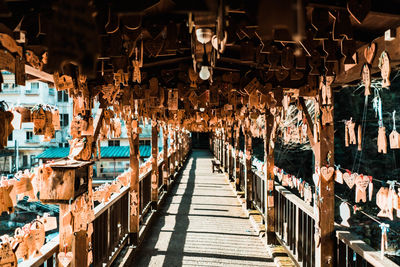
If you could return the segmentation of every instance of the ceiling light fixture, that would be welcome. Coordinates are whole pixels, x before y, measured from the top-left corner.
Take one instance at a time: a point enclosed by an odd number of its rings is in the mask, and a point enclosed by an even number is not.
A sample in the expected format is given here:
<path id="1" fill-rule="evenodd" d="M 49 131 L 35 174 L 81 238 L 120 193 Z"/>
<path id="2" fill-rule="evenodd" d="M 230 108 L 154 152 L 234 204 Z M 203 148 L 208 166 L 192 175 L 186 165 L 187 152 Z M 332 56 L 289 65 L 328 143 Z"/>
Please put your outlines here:
<path id="1" fill-rule="evenodd" d="M 212 30 L 208 28 L 200 28 L 196 29 L 196 37 L 199 42 L 203 44 L 205 44 L 211 41 L 212 35 Z"/>
<path id="2" fill-rule="evenodd" d="M 201 64 L 201 68 L 199 74 L 199 75 L 202 80 L 206 80 L 210 78 L 210 73 L 208 59 L 206 51 L 206 47 L 204 43 L 203 45 L 204 49 L 203 58 L 203 60 Z"/>

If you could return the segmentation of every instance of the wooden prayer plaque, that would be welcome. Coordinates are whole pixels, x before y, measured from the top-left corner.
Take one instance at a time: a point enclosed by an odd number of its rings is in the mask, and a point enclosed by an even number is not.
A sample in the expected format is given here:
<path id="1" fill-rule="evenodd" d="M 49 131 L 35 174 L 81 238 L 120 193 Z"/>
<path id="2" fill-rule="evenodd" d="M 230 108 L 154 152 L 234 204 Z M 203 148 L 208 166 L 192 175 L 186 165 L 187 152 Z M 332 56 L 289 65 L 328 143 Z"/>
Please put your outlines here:
<path id="1" fill-rule="evenodd" d="M 385 187 L 381 187 L 376 196 L 376 202 L 377 206 L 382 210 L 377 214 L 377 216 L 382 217 L 386 217 L 391 219 L 392 220 L 393 220 L 393 216 L 392 209 L 393 209 L 392 204 L 392 200 L 390 197 L 389 190 L 390 192 L 389 188 Z"/>
<path id="2" fill-rule="evenodd" d="M 178 103 L 179 91 L 176 89 L 169 89 L 168 92 L 168 109 L 171 110 L 178 110 Z"/>

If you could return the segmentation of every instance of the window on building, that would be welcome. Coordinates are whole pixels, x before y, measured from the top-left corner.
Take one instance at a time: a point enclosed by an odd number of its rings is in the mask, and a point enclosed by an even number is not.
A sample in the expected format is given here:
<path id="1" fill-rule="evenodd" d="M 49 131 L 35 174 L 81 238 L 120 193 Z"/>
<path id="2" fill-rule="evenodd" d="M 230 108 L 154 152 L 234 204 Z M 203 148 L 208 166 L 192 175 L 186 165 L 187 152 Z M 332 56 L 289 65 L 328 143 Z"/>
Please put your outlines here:
<path id="1" fill-rule="evenodd" d="M 23 155 L 23 159 L 22 157 L 23 162 L 23 166 L 27 166 L 28 164 L 28 156 L 27 155 Z"/>
<path id="2" fill-rule="evenodd" d="M 63 127 L 68 126 L 69 122 L 69 118 L 68 114 L 64 113 L 61 113 L 60 116 L 60 126 Z"/>
<path id="3" fill-rule="evenodd" d="M 6 91 L 9 90 L 7 91 L 12 91 L 16 90 L 17 87 L 18 89 L 18 85 L 17 85 L 13 83 L 4 83 L 2 84 L 1 85 L 2 89 Z"/>
<path id="4" fill-rule="evenodd" d="M 13 134 L 11 131 L 11 133 L 8 137 L 8 141 L 13 141 Z"/>
<path id="5" fill-rule="evenodd" d="M 33 139 L 33 132 L 29 131 L 27 131 L 26 134 L 26 140 L 28 141 Z"/>
<path id="6" fill-rule="evenodd" d="M 59 147 L 62 148 L 64 147 L 67 148 L 69 147 L 69 143 L 67 142 L 63 143 L 59 143 Z"/>
<path id="7" fill-rule="evenodd" d="M 32 166 L 36 161 L 35 155 L 30 155 L 30 165 Z"/>
<path id="8" fill-rule="evenodd" d="M 54 88 L 49 88 L 49 95 L 55 96 L 53 95 L 55 95 L 55 91 Z"/>
<path id="9" fill-rule="evenodd" d="M 108 146 L 120 146 L 120 140 L 109 140 L 108 142 Z"/>
<path id="10" fill-rule="evenodd" d="M 38 90 L 39 88 L 39 83 L 37 82 L 34 82 L 30 83 L 30 89 L 33 90 Z"/>
<path id="11" fill-rule="evenodd" d="M 68 93 L 64 90 L 62 91 L 57 91 L 57 101 L 60 102 L 68 102 Z"/>
<path id="12" fill-rule="evenodd" d="M 149 140 L 139 140 L 139 145 L 146 145 L 150 146 L 151 145 L 151 141 Z"/>

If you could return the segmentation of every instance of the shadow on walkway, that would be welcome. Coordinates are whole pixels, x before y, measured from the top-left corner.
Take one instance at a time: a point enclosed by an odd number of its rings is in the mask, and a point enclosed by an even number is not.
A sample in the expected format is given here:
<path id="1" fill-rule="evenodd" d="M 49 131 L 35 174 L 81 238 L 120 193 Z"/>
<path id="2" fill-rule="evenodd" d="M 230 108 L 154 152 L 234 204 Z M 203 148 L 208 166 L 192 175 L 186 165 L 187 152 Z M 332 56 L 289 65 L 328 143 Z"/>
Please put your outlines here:
<path id="1" fill-rule="evenodd" d="M 255 266 L 275 266 L 267 254 L 261 241 L 251 227 L 228 184 L 223 174 L 212 174 L 211 169 L 211 163 L 212 155 L 207 151 L 195 150 L 184 169 L 181 176 L 177 180 L 171 193 L 167 198 L 164 206 L 160 210 L 151 230 L 148 234 L 136 256 L 133 266 Z"/>

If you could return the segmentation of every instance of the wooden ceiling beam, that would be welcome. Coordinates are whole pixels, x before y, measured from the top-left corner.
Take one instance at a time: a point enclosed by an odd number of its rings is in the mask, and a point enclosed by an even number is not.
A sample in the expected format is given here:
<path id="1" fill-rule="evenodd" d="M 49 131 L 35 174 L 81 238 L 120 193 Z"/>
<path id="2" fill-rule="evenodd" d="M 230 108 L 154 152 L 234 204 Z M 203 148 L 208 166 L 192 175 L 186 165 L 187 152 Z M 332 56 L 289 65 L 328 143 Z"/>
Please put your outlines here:
<path id="1" fill-rule="evenodd" d="M 224 57 L 220 57 L 222 58 L 218 59 L 218 62 L 222 62 L 234 64 L 241 65 L 245 65 L 251 67 L 259 67 L 267 69 L 269 68 L 269 64 L 260 64 L 256 62 L 252 61 L 244 61 L 239 59 Z"/>
<path id="2" fill-rule="evenodd" d="M 54 83 L 54 80 L 53 75 L 52 75 L 48 73 L 34 68 L 28 65 L 25 65 L 25 73 L 33 76 L 38 78 L 40 80 L 47 82 Z"/>
<path id="3" fill-rule="evenodd" d="M 154 67 L 171 64 L 177 63 L 179 62 L 192 60 L 192 57 L 190 56 L 185 56 L 187 57 L 183 57 L 168 59 L 157 61 L 146 63 L 143 64 L 143 69 L 148 68 Z"/>

